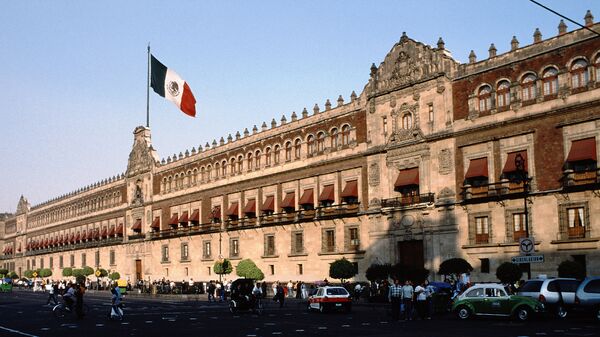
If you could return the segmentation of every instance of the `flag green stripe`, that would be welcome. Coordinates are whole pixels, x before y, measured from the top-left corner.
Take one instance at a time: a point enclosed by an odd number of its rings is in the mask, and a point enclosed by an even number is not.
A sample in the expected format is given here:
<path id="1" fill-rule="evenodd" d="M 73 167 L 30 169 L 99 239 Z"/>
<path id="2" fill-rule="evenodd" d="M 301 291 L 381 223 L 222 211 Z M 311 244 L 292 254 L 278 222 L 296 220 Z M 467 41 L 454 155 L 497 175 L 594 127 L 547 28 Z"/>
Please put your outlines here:
<path id="1" fill-rule="evenodd" d="M 165 98 L 165 89 L 164 84 L 167 71 L 167 67 L 159 61 L 151 54 L 151 86 L 156 93 Z"/>

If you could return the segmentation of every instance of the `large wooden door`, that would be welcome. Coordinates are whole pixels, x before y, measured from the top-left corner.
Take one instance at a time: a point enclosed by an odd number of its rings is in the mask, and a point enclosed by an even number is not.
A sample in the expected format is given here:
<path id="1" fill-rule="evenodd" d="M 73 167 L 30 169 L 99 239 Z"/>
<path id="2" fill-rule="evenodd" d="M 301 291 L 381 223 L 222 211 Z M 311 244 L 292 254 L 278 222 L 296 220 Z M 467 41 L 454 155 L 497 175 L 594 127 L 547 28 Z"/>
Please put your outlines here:
<path id="1" fill-rule="evenodd" d="M 424 268 L 424 261 L 423 240 L 411 240 L 409 241 L 398 241 L 398 263 L 403 266 L 419 268 Z"/>
<path id="2" fill-rule="evenodd" d="M 135 260 L 136 276 L 136 281 L 141 280 L 142 280 L 142 261 L 138 259 L 139 260 Z"/>

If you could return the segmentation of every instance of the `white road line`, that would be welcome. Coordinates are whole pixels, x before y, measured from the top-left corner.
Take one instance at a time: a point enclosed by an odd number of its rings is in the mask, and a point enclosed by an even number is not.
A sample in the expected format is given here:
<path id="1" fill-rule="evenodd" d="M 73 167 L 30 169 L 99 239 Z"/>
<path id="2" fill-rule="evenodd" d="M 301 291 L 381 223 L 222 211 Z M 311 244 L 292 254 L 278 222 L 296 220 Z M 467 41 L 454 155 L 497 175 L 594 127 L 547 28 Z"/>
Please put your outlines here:
<path id="1" fill-rule="evenodd" d="M 23 332 L 16 330 L 8 328 L 1 326 L 0 325 L 0 329 L 14 333 L 26 336 L 35 337 L 39 337 L 36 335 L 34 335 Z"/>

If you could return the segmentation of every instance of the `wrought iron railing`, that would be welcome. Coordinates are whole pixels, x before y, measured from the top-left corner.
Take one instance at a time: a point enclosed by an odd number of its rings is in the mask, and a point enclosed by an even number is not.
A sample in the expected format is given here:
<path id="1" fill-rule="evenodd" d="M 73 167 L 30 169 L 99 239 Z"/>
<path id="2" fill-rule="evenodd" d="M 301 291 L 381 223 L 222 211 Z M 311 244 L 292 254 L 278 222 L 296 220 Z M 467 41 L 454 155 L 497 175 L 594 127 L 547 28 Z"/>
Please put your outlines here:
<path id="1" fill-rule="evenodd" d="M 381 203 L 381 207 L 391 207 L 395 208 L 402 207 L 425 203 L 434 203 L 434 193 L 428 193 L 424 194 L 417 195 L 396 197 L 396 198 L 383 199 Z"/>

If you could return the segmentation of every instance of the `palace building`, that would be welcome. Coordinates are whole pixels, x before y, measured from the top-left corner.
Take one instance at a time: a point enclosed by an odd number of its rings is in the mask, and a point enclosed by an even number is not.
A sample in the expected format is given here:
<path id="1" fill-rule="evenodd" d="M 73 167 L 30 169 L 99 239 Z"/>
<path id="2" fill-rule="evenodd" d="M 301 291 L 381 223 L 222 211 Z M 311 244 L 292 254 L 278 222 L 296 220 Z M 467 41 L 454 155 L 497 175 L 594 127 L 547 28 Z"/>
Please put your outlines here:
<path id="1" fill-rule="evenodd" d="M 455 61 L 440 37 L 435 48 L 403 35 L 379 65 L 372 64 L 369 78 L 361 93 L 303 111 L 221 139 L 161 160 L 151 141 L 151 129 L 137 126 L 133 133 L 133 144 L 125 173 L 98 182 L 33 207 L 21 196 L 15 213 L 0 215 L 0 265 L 19 274 L 37 268 L 52 268 L 54 278 L 60 278 L 62 268 L 89 266 L 120 272 L 123 278 L 153 280 L 160 278 L 206 280 L 217 278 L 212 269 L 216 260 L 230 259 L 234 267 L 240 259 L 251 258 L 264 273 L 266 281 L 291 280 L 313 281 L 328 278 L 329 263 L 344 257 L 357 265 L 357 280 L 365 280 L 365 270 L 372 264 L 388 263 L 429 269 L 434 280 L 441 262 L 452 257 L 464 257 L 474 268 L 472 280 L 494 281 L 497 266 L 519 255 L 519 238 L 533 237 L 535 256 L 543 256 L 543 262 L 529 264 L 532 275 L 556 275 L 559 262 L 573 259 L 583 264 L 588 274 L 597 274 L 600 269 L 600 182 L 597 160 L 600 137 L 600 34 L 589 10 L 585 18 L 586 27 L 568 32 L 562 20 L 557 34 L 545 40 L 537 29 L 531 45 L 521 46 L 514 36 L 509 51 L 499 55 L 492 43 L 487 58 L 479 61 L 472 51 L 467 64 Z"/>

